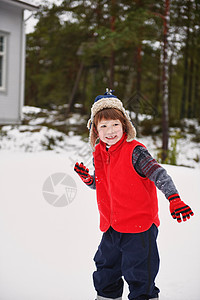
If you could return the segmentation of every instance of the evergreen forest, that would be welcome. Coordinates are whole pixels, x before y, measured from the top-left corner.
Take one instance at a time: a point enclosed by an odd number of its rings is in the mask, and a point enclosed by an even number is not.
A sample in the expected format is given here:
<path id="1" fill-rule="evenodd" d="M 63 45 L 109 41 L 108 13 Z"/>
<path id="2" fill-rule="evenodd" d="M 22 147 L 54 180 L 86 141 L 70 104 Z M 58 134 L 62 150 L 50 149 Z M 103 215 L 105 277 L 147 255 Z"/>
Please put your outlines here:
<path id="1" fill-rule="evenodd" d="M 115 89 L 115 93 L 124 103 L 126 108 L 137 113 L 149 114 L 159 121 L 163 130 L 163 149 L 167 150 L 168 129 L 170 125 L 176 126 L 185 118 L 200 118 L 200 0 L 194 0 L 104 0 L 63 0 L 59 5 L 43 2 L 35 16 L 38 20 L 35 30 L 27 36 L 26 63 L 26 89 L 25 93 L 26 105 L 50 108 L 54 105 L 66 105 L 66 115 L 73 111 L 76 103 L 81 105 L 83 114 L 89 114 L 91 106 L 96 96 L 105 92 L 105 88 Z"/>

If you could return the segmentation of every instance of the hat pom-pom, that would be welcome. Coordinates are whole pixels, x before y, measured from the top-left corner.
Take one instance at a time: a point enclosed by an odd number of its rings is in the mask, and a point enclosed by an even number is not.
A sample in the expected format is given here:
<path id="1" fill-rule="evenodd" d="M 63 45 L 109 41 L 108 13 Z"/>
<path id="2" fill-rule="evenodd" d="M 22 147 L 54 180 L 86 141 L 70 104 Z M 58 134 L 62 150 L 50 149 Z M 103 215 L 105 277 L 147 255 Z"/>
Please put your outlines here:
<path id="1" fill-rule="evenodd" d="M 105 91 L 104 95 L 113 95 L 114 91 L 114 90 L 106 88 L 106 93 Z"/>

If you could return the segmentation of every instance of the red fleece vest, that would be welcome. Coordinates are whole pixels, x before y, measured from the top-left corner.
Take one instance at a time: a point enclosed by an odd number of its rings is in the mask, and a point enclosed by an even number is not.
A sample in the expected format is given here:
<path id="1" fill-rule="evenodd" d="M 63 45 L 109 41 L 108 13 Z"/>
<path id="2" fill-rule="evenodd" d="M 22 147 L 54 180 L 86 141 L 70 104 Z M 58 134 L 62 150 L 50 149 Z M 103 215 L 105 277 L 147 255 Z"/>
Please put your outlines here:
<path id="1" fill-rule="evenodd" d="M 94 154 L 95 173 L 97 198 L 98 207 L 100 214 L 100 231 L 106 232 L 111 225 L 117 232 L 130 233 L 136 233 L 145 231 L 149 229 L 153 223 L 157 226 L 160 224 L 158 216 L 158 202 L 155 184 L 147 178 L 141 177 L 135 170 L 132 163 L 132 155 L 134 148 L 138 145 L 143 145 L 135 140 L 131 142 L 126 142 L 126 137 L 125 133 L 120 141 L 106 150 L 106 145 L 102 141 L 96 146 Z"/>

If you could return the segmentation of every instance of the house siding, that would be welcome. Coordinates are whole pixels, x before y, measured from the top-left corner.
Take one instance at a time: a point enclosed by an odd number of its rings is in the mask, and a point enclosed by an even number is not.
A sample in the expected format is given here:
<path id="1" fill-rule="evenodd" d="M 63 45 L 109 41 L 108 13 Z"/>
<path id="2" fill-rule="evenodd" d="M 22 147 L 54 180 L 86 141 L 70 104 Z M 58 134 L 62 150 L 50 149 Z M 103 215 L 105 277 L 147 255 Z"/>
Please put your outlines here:
<path id="1" fill-rule="evenodd" d="M 0 91 L 0 124 L 13 124 L 20 123 L 21 119 L 21 108 L 23 104 L 24 70 L 22 70 L 24 63 L 24 44 L 23 19 L 22 15 L 24 10 L 19 7 L 15 7 L 11 5 L 4 2 L 0 2 L 0 32 L 7 34 L 7 48 L 6 81 L 6 87 L 4 91 Z"/>

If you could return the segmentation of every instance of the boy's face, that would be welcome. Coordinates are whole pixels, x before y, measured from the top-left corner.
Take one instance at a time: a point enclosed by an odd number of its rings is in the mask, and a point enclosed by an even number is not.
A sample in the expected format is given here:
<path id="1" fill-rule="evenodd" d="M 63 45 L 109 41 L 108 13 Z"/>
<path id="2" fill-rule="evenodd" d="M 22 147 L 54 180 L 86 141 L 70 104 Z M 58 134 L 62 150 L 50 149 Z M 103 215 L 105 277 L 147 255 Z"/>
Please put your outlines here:
<path id="1" fill-rule="evenodd" d="M 123 130 L 122 123 L 121 124 L 120 120 L 108 120 L 102 119 L 102 120 L 98 122 L 97 129 L 100 140 L 101 140 L 105 143 L 110 146 L 115 144 L 122 138 L 123 134 Z"/>

